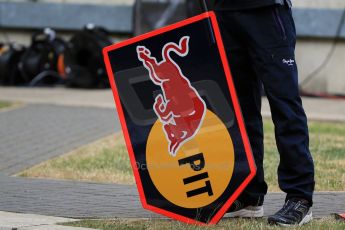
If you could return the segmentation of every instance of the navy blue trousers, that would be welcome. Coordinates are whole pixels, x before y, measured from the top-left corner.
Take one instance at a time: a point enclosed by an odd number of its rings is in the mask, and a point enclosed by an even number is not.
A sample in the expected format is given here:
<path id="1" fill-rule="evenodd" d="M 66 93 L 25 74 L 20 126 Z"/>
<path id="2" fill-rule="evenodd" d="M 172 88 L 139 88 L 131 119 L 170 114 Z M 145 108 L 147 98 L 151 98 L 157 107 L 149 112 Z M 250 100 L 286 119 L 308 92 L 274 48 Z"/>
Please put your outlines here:
<path id="1" fill-rule="evenodd" d="M 257 167 L 257 175 L 241 196 L 249 204 L 262 204 L 264 196 L 267 192 L 267 185 L 264 180 L 263 159 L 264 155 L 263 136 L 263 124 L 261 114 L 261 96 L 263 87 L 269 101 L 275 128 L 275 137 L 280 159 L 278 170 L 279 187 L 287 194 L 287 199 L 294 197 L 307 199 L 312 205 L 312 200 L 315 182 L 314 177 L 314 164 L 309 149 L 309 137 L 306 117 L 298 90 L 298 74 L 295 56 L 296 31 L 290 7 L 275 5 L 267 7 L 237 11 L 220 10 L 216 12 L 235 85 Z"/>

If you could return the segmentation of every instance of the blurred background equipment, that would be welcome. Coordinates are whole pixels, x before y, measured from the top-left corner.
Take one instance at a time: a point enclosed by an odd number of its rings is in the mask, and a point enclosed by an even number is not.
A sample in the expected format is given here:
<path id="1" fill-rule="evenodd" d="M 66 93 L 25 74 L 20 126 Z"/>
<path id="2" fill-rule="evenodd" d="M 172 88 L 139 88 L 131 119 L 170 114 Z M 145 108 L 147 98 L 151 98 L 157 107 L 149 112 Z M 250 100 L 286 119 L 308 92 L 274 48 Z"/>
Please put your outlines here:
<path id="1" fill-rule="evenodd" d="M 67 87 L 83 88 L 109 88 L 109 83 L 103 59 L 102 49 L 112 43 L 109 33 L 105 28 L 96 26 L 92 24 L 88 24 L 83 30 L 73 35 L 68 44 L 68 49 L 64 52 L 62 68 L 63 69 L 61 75 L 65 77 Z"/>
<path id="2" fill-rule="evenodd" d="M 20 76 L 18 65 L 20 59 L 22 55 L 25 51 L 26 49 L 24 46 L 13 43 L 8 43 L 4 44 L 0 44 L 0 85 L 11 86 L 24 84 L 25 82 Z"/>
<path id="3" fill-rule="evenodd" d="M 61 77 L 58 73 L 58 60 L 59 56 L 63 53 L 67 45 L 65 41 L 60 38 L 56 36 L 56 32 L 50 28 L 46 28 L 41 32 L 33 33 L 30 46 L 28 47 L 21 57 L 18 65 L 20 73 L 20 76 L 18 76 L 22 81 L 30 86 L 47 85 L 54 85 L 62 83 L 63 79 Z"/>
<path id="4" fill-rule="evenodd" d="M 102 49 L 112 43 L 109 33 L 105 28 L 96 26 L 92 24 L 88 24 L 80 31 L 74 34 L 68 42 L 57 36 L 55 31 L 47 27 L 42 31 L 37 32 L 32 35 L 30 44 L 27 48 L 22 45 L 18 45 L 13 43 L 0 44 L 0 85 L 11 86 L 52 86 L 65 84 L 67 87 L 80 88 L 108 88 L 109 84 L 103 60 Z"/>
<path id="5" fill-rule="evenodd" d="M 134 35 L 139 35 L 162 27 L 182 20 L 199 14 L 203 12 L 202 5 L 207 1 L 208 8 L 212 10 L 212 5 L 214 0 L 153 0 L 136 0 L 134 8 L 134 27 Z"/>

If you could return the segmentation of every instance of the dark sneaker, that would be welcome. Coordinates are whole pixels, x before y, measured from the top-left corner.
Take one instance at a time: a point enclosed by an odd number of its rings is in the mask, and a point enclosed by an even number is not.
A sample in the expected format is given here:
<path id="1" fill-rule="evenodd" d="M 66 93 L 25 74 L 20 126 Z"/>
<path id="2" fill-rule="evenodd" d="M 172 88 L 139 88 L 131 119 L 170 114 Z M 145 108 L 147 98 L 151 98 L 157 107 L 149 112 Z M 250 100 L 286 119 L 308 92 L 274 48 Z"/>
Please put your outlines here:
<path id="1" fill-rule="evenodd" d="M 247 218 L 256 218 L 263 217 L 264 213 L 264 210 L 262 205 L 258 206 L 246 205 L 242 202 L 238 200 L 236 200 L 232 205 L 228 211 L 224 216 L 226 218 L 232 218 L 236 217 Z"/>
<path id="2" fill-rule="evenodd" d="M 309 204 L 307 200 L 294 198 L 293 199 L 289 199 L 284 205 L 282 209 L 280 210 L 275 214 L 269 217 L 268 218 L 268 223 L 273 225 L 273 224 L 277 225 L 286 226 L 298 225 L 300 226 L 309 222 L 312 220 L 312 212 Z"/>

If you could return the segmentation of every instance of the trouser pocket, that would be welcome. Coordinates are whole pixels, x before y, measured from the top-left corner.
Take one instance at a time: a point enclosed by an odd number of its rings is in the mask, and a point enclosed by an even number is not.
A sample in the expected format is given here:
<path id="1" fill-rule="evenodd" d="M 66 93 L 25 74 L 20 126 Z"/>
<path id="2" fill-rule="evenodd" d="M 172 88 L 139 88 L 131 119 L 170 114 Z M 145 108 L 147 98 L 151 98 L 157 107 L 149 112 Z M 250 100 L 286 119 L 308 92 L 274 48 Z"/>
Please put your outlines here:
<path id="1" fill-rule="evenodd" d="M 273 11 L 272 12 L 273 18 L 275 22 L 276 26 L 280 33 L 283 40 L 286 40 L 287 37 L 283 19 L 282 18 L 280 10 L 281 7 L 275 6 L 277 7 L 273 7 Z"/>

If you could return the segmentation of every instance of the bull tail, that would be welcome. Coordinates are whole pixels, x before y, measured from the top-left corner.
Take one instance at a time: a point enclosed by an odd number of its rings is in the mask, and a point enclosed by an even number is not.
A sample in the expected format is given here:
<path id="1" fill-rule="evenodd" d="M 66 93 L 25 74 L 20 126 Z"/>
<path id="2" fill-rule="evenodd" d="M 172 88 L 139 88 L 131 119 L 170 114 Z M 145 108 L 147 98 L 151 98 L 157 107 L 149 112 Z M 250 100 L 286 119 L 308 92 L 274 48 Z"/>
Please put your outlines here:
<path id="1" fill-rule="evenodd" d="M 183 57 L 187 55 L 189 51 L 189 36 L 185 36 L 180 39 L 179 45 L 178 45 L 175 43 L 169 43 L 164 46 L 163 51 L 163 56 L 165 59 L 166 60 L 170 60 L 170 58 L 169 53 L 172 51 L 179 55 L 179 56 Z"/>

